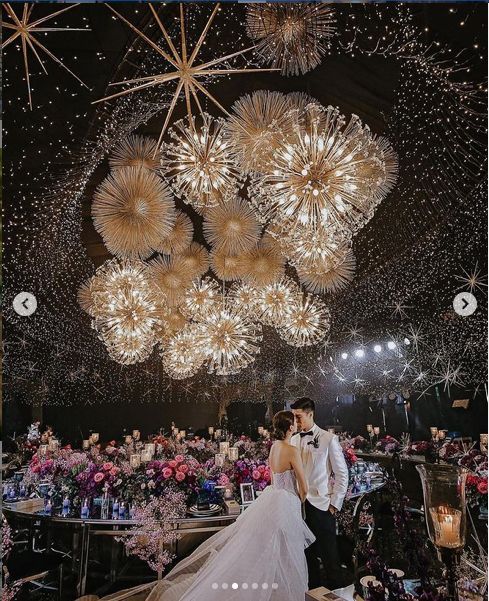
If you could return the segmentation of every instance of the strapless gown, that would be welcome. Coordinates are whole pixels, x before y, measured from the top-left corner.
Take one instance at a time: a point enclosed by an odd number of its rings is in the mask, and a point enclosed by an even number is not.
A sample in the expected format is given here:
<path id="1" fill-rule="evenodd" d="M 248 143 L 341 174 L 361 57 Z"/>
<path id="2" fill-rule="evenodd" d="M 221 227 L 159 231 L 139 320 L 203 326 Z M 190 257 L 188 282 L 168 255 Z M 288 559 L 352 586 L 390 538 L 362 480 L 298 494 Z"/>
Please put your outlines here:
<path id="1" fill-rule="evenodd" d="M 273 475 L 273 482 L 238 518 L 233 524 L 218 532 L 203 543 L 188 557 L 177 564 L 163 580 L 152 584 L 148 594 L 148 584 L 105 598 L 113 601 L 125 599 L 154 601 L 303 601 L 307 589 L 308 575 L 304 549 L 314 542 L 315 537 L 302 519 L 300 499 L 298 495 L 295 474 L 292 469 Z"/>

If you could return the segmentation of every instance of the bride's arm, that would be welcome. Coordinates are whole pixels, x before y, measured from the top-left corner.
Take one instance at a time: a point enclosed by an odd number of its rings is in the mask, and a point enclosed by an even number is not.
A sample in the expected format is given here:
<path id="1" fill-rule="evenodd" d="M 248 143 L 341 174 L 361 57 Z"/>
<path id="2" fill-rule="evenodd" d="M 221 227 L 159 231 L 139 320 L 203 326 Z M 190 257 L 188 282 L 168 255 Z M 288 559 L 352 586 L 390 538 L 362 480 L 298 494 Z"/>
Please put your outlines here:
<path id="1" fill-rule="evenodd" d="M 306 499 L 308 491 L 308 487 L 299 450 L 295 447 L 292 452 L 291 463 L 293 469 L 295 473 L 298 485 L 298 491 L 302 502 Z"/>

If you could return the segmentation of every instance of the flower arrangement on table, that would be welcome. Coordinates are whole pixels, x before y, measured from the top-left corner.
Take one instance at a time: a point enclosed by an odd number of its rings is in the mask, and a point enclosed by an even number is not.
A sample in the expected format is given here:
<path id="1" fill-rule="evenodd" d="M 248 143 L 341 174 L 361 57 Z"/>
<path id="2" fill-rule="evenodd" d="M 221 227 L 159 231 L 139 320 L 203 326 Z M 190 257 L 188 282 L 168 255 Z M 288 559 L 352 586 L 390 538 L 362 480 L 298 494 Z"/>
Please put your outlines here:
<path id="1" fill-rule="evenodd" d="M 399 441 L 393 437 L 389 435 L 385 435 L 383 438 L 376 443 L 375 448 L 378 451 L 388 454 L 392 454 L 399 451 L 401 447 L 401 445 Z"/>

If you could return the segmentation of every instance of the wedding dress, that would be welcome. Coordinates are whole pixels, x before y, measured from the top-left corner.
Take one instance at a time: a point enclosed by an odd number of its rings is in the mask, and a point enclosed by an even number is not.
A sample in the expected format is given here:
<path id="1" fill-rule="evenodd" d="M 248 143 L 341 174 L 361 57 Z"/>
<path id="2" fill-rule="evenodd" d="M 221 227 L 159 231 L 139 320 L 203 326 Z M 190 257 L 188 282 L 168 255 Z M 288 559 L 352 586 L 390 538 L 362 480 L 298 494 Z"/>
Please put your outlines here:
<path id="1" fill-rule="evenodd" d="M 300 499 L 297 492 L 297 485 L 294 470 L 273 474 L 273 484 L 265 489 L 262 493 L 238 518 L 233 524 L 218 532 L 199 546 L 191 555 L 177 564 L 164 579 L 152 585 L 152 589 L 147 596 L 140 596 L 146 585 L 108 597 L 112 600 L 133 599 L 155 601 L 303 601 L 307 589 L 308 575 L 304 550 L 316 539 L 302 519 Z"/>

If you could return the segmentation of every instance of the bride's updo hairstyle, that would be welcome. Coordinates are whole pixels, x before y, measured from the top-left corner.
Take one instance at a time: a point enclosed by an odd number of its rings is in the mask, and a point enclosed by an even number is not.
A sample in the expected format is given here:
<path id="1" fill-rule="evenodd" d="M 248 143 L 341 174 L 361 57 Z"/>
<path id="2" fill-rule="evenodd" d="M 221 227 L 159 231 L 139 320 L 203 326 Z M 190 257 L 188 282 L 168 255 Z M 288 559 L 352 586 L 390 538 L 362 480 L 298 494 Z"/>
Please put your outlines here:
<path id="1" fill-rule="evenodd" d="M 274 439 L 280 440 L 284 440 L 288 431 L 293 424 L 295 420 L 294 415 L 291 411 L 279 411 L 273 416 L 272 427 L 272 435 Z"/>

